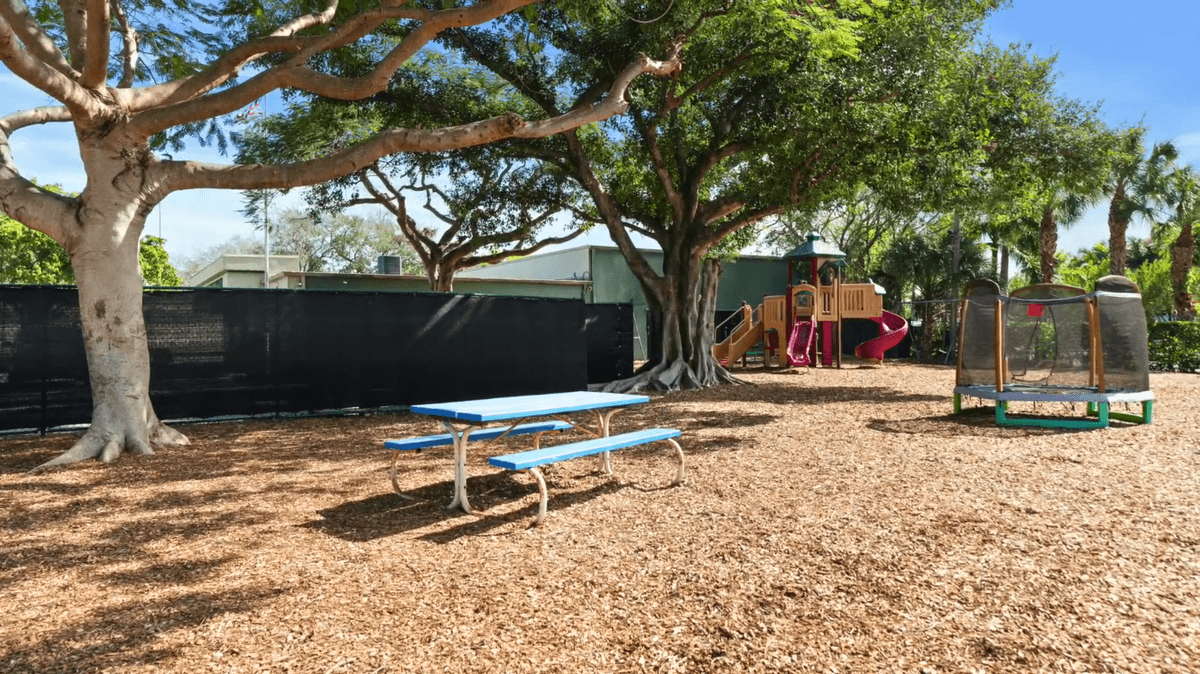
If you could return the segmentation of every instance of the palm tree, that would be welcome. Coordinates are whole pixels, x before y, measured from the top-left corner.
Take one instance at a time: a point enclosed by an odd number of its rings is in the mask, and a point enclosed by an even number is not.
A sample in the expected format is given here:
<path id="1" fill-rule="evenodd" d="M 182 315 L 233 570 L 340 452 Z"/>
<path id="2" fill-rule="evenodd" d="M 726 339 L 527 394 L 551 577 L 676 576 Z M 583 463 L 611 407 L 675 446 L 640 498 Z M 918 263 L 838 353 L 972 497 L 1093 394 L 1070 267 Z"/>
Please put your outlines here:
<path id="1" fill-rule="evenodd" d="M 1157 143 L 1147 157 L 1144 142 L 1146 129 L 1140 126 L 1125 130 L 1119 136 L 1105 191 L 1111 194 L 1108 213 L 1110 274 L 1123 275 L 1126 269 L 1127 253 L 1126 243 L 1128 226 L 1135 216 L 1153 218 L 1153 202 L 1164 187 L 1163 182 L 1166 168 L 1177 158 L 1178 152 L 1171 142 Z"/>
<path id="2" fill-rule="evenodd" d="M 1163 226 L 1178 231 L 1171 249 L 1171 278 L 1173 289 L 1175 315 L 1180 320 L 1192 320 L 1195 316 L 1195 309 L 1192 302 L 1192 296 L 1188 290 L 1188 280 L 1195 253 L 1194 225 L 1200 218 L 1200 175 L 1190 166 L 1184 166 L 1173 171 L 1166 176 L 1166 184 L 1161 197 L 1162 202 L 1172 213 L 1174 219 Z"/>
<path id="3" fill-rule="evenodd" d="M 1038 234 L 1041 282 L 1046 283 L 1053 283 L 1057 258 L 1058 225 L 1069 227 L 1081 219 L 1087 208 L 1099 198 L 1099 192 L 1069 192 L 1060 190 L 1043 202 Z"/>

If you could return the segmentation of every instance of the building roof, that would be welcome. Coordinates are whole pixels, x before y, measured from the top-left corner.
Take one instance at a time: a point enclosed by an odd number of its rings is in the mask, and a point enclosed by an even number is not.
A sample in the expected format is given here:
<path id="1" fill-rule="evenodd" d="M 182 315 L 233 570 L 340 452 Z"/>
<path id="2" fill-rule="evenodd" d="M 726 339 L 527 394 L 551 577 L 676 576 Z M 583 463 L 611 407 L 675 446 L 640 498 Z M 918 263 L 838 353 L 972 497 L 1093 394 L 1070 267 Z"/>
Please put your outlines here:
<path id="1" fill-rule="evenodd" d="M 189 286 L 205 286 L 214 279 L 228 272 L 253 272 L 262 273 L 265 265 L 263 255 L 224 254 L 219 256 L 202 269 L 185 280 L 185 284 Z M 272 255 L 270 260 L 272 276 L 284 271 L 298 271 L 300 267 L 299 256 L 291 255 Z"/>

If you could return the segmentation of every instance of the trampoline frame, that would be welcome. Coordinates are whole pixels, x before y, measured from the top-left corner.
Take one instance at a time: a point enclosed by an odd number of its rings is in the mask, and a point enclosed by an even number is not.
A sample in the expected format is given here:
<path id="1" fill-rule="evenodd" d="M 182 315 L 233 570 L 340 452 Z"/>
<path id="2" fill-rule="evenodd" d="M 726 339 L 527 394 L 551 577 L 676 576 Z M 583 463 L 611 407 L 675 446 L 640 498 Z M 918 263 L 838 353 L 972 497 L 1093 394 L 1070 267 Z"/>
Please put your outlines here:
<path id="1" fill-rule="evenodd" d="M 994 302 L 994 348 L 995 378 L 992 384 L 962 384 L 963 349 L 959 349 L 953 404 L 953 414 L 962 413 L 962 397 L 966 396 L 995 401 L 995 417 L 997 425 L 1071 429 L 1107 428 L 1112 419 L 1139 424 L 1152 424 L 1154 395 L 1152 391 L 1109 391 L 1106 386 L 1102 343 L 1099 332 L 1099 306 L 1096 298 L 1104 296 L 1141 296 L 1136 293 L 1101 291 L 1087 293 L 1081 289 L 1051 284 L 1043 284 L 1021 289 L 1008 296 L 984 292 L 973 295 L 969 289 L 960 306 L 959 344 L 963 343 L 966 333 L 968 302 Z M 1085 303 L 1090 334 L 1089 386 L 1044 386 L 1011 381 L 1005 351 L 1005 303 L 1024 305 L 1036 304 L 1053 306 L 1071 303 Z M 1085 418 L 1057 417 L 1008 417 L 1008 402 L 1023 402 L 1086 403 Z M 1026 291 L 1043 287 L 1078 291 L 1074 296 L 1046 298 L 1026 297 Z M 1112 403 L 1141 403 L 1141 414 L 1111 411 Z"/>
<path id="2" fill-rule="evenodd" d="M 962 397 L 966 396 L 995 401 L 995 417 L 997 425 L 1008 426 L 1032 426 L 1048 428 L 1079 429 L 1107 428 L 1111 419 L 1140 424 L 1151 424 L 1152 420 L 1154 395 L 1152 391 L 1128 392 L 1101 392 L 1096 388 L 1068 388 L 1042 389 L 1010 384 L 1001 392 L 990 386 L 957 386 L 954 390 L 954 415 L 962 412 Z M 1085 419 L 1074 418 L 1009 417 L 1006 412 L 1010 401 L 1029 402 L 1061 402 L 1065 403 L 1086 402 Z M 1111 411 L 1110 405 L 1114 403 L 1138 403 L 1142 404 L 1142 414 Z"/>

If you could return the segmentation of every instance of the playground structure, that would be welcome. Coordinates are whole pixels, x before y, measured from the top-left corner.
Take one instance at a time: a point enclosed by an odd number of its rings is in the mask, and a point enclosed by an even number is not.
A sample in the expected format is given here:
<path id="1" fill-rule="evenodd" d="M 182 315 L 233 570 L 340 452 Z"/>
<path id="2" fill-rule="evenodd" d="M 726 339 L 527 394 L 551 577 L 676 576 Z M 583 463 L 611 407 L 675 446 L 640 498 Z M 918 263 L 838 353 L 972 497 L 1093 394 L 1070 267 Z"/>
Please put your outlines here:
<path id="1" fill-rule="evenodd" d="M 770 367 L 773 357 L 780 366 L 812 367 L 817 365 L 841 367 L 842 321 L 848 319 L 867 319 L 875 322 L 879 328 L 878 336 L 856 346 L 855 353 L 859 358 L 880 365 L 886 351 L 899 344 L 908 331 L 908 323 L 902 316 L 883 310 L 883 288 L 873 283 L 842 283 L 840 271 L 846 255 L 814 232 L 808 235 L 806 242 L 786 255 L 789 276 L 786 295 L 764 296 L 761 304 L 753 308 L 744 302 L 738 314 L 740 320 L 726 339 L 713 345 L 713 355 L 725 366 L 745 357 L 754 346 L 763 344 L 763 364 Z M 793 283 L 804 266 L 808 269 L 807 281 Z"/>
<path id="2" fill-rule="evenodd" d="M 1038 284 L 1017 290 L 1006 297 L 994 281 L 979 278 L 969 285 L 962 303 L 954 407 L 954 413 L 961 413 L 963 395 L 995 401 L 995 416 L 997 425 L 1075 429 L 1106 428 L 1111 418 L 1145 425 L 1151 423 L 1154 394 L 1150 391 L 1147 329 L 1141 296 L 1135 283 L 1121 276 L 1106 276 L 1098 281 L 1094 292 L 1064 285 Z M 1014 418 L 1006 415 L 1009 402 L 1085 403 L 1084 418 L 1046 415 Z M 1111 411 L 1114 403 L 1141 404 L 1141 414 Z"/>

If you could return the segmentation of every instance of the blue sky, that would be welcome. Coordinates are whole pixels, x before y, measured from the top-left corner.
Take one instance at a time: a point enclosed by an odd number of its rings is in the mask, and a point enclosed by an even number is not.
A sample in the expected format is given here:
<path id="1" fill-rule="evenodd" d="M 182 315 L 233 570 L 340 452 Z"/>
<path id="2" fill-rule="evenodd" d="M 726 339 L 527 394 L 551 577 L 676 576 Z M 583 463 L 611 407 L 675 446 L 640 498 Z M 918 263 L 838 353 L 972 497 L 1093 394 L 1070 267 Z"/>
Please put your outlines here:
<path id="1" fill-rule="evenodd" d="M 1200 45 L 1195 38 L 1200 22 L 1200 4 L 1192 0 L 1145 0 L 1138 2 L 1107 0 L 1015 0 L 1010 8 L 996 14 L 988 22 L 986 31 L 997 44 L 1030 43 L 1039 55 L 1058 54 L 1058 90 L 1062 95 L 1102 103 L 1102 118 L 1113 126 L 1133 125 L 1143 119 L 1149 130 L 1149 142 L 1174 140 L 1180 152 L 1180 162 L 1200 165 Z M 1107 210 L 1103 206 L 1092 209 L 1081 221 L 1060 233 L 1059 248 L 1069 253 L 1107 239 Z M 1140 222 L 1131 227 L 1130 236 L 1149 236 L 1149 226 Z"/>
<path id="2" fill-rule="evenodd" d="M 1102 116 L 1110 125 L 1128 125 L 1144 120 L 1150 130 L 1150 141 L 1175 140 L 1184 163 L 1200 164 L 1200 49 L 1194 35 L 1200 23 L 1200 3 L 1193 0 L 1144 0 L 1140 3 L 1112 0 L 1015 0 L 1010 8 L 996 14 L 988 22 L 984 33 L 999 45 L 1030 42 L 1039 55 L 1058 54 L 1058 90 L 1063 95 L 1094 102 L 1103 101 Z M 165 236 L 171 257 L 189 256 L 238 235 L 254 236 L 253 229 L 237 211 L 242 207 L 239 192 L 205 190 L 172 194 L 149 218 L 145 233 Z M 77 191 L 84 187 L 84 177 L 73 135 L 65 124 L 21 131 L 12 138 L 14 155 L 24 175 Z M 1060 248 L 1070 252 L 1108 239 L 1105 209 L 1097 206 L 1078 223 L 1060 233 Z M 0 66 L 1 113 L 52 102 Z M 599 230 L 569 244 L 611 245 L 606 233 Z M 222 161 L 215 152 L 198 148 L 177 158 Z M 1149 236 L 1149 226 L 1135 223 L 1130 235 Z M 299 202 L 294 196 L 284 201 Z"/>

